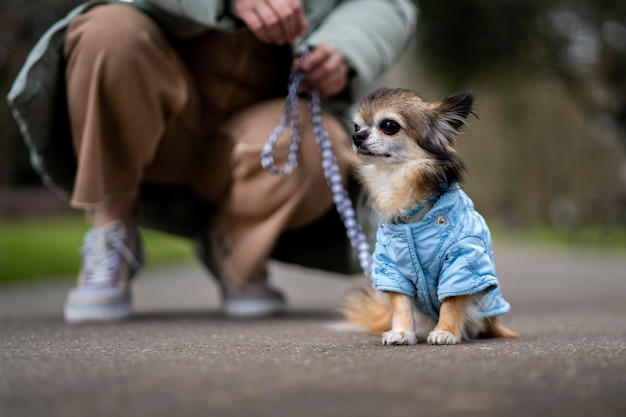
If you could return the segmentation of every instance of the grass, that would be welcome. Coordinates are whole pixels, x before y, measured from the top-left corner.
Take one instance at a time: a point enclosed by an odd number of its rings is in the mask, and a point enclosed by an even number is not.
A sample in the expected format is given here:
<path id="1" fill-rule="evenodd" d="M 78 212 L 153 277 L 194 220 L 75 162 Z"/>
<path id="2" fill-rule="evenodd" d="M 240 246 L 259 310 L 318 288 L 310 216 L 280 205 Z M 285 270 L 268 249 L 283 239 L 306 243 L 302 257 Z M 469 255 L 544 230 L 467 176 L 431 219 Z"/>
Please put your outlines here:
<path id="1" fill-rule="evenodd" d="M 0 219 L 0 285 L 10 283 L 31 281 L 56 277 L 74 277 L 81 262 L 80 249 L 83 236 L 88 227 L 82 217 L 66 217 L 46 219 Z M 613 227 L 587 227 L 570 230 L 561 230 L 546 226 L 535 226 L 512 231 L 498 226 L 495 221 L 490 224 L 496 242 L 509 242 L 563 249 L 574 248 L 626 254 L 626 225 L 617 225 Z M 142 235 L 149 265 L 186 261 L 193 258 L 190 242 L 186 239 L 142 228 Z"/>
<path id="2" fill-rule="evenodd" d="M 54 277 L 76 276 L 81 260 L 80 249 L 84 233 L 88 230 L 88 226 L 81 216 L 44 219 L 0 219 L 0 284 L 31 281 Z M 193 256 L 190 242 L 186 239 L 169 235 L 151 230 L 142 229 L 141 232 L 146 253 L 150 265 L 189 260 Z"/>
<path id="3" fill-rule="evenodd" d="M 591 251 L 599 251 L 617 254 L 626 254 L 626 225 L 600 226 L 586 226 L 570 229 L 562 229 L 547 225 L 535 225 L 514 230 L 506 229 L 493 222 L 489 224 L 495 240 L 505 242 L 507 241 L 549 248 L 576 249 Z"/>

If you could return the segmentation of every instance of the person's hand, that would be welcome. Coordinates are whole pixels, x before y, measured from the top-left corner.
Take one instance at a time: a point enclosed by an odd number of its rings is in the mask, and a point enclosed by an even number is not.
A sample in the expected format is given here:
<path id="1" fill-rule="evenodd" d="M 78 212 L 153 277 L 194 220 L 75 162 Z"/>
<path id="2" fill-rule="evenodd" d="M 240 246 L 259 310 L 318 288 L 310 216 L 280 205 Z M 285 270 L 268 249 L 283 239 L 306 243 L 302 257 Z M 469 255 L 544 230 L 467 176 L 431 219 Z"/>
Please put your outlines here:
<path id="1" fill-rule="evenodd" d="M 310 52 L 304 61 L 297 59 L 294 63 L 295 66 L 306 73 L 307 75 L 302 87 L 302 92 L 308 92 L 311 84 L 315 84 L 318 90 L 320 98 L 327 98 L 341 93 L 348 85 L 349 68 L 343 55 L 330 44 L 319 44 Z"/>
<path id="2" fill-rule="evenodd" d="M 286 44 L 291 44 L 299 37 L 305 34 L 307 25 L 307 21 L 300 0 L 234 0 L 234 12 L 235 16 L 242 20 L 253 34 L 256 37 L 263 42 L 281 45 Z"/>

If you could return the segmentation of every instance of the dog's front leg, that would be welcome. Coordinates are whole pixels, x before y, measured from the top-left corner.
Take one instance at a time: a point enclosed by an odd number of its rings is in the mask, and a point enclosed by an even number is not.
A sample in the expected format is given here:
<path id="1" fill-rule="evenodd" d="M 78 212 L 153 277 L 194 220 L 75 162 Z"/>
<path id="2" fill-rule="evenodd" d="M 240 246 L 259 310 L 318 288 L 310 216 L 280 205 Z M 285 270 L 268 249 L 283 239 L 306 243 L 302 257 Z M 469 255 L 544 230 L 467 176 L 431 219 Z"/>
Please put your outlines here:
<path id="1" fill-rule="evenodd" d="M 456 296 L 447 298 L 442 303 L 439 321 L 436 327 L 429 335 L 427 341 L 429 344 L 442 345 L 448 345 L 460 343 L 461 341 L 465 323 L 465 312 L 467 305 L 474 296 Z"/>
<path id="2" fill-rule="evenodd" d="M 391 292 L 392 318 L 392 329 L 382 334 L 382 343 L 385 345 L 412 345 L 417 343 L 417 339 L 414 332 L 413 311 L 412 299 L 408 296 L 399 293 Z"/>

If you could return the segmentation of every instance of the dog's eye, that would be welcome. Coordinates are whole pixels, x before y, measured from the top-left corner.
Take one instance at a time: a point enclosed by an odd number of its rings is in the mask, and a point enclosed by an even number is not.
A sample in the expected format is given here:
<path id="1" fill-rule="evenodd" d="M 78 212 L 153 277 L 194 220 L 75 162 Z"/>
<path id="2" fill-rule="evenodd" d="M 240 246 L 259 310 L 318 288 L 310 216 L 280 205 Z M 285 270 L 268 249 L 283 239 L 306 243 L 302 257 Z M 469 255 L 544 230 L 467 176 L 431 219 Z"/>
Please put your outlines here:
<path id="1" fill-rule="evenodd" d="M 354 124 L 354 131 L 355 133 L 360 131 L 360 127 L 356 124 Z"/>
<path id="2" fill-rule="evenodd" d="M 399 132 L 399 131 L 401 127 L 396 121 L 388 119 L 384 119 L 380 124 L 379 127 L 383 132 L 384 133 L 388 135 L 393 135 Z"/>

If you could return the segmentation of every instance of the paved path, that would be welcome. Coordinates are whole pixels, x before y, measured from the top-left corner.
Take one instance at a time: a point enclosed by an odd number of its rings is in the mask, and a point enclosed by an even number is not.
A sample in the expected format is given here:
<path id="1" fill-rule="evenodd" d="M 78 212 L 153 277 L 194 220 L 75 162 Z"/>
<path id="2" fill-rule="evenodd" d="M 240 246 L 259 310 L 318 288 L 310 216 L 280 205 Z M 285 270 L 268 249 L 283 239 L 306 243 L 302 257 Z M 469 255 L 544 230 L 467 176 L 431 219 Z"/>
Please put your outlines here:
<path id="1" fill-rule="evenodd" d="M 278 264 L 271 266 L 275 280 L 288 294 L 292 310 L 287 317 L 269 320 L 238 321 L 221 318 L 215 287 L 196 264 L 146 270 L 135 284 L 136 317 L 125 324 L 67 326 L 59 311 L 72 281 L 26 287 L 0 288 L 0 417 L 110 416 L 472 416 L 626 416 L 626 259 L 598 254 L 533 249 L 496 245 L 496 257 L 504 294 L 514 308 L 504 321 L 523 336 L 516 340 L 486 340 L 454 346 L 384 347 L 378 337 L 347 329 L 336 311 L 342 294 L 366 281 Z"/>

